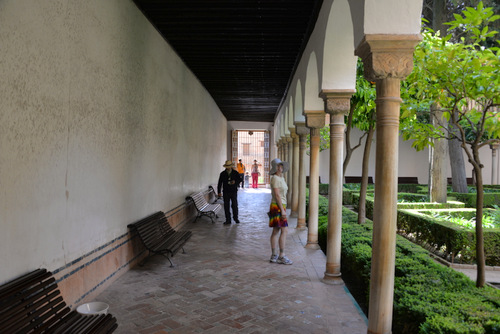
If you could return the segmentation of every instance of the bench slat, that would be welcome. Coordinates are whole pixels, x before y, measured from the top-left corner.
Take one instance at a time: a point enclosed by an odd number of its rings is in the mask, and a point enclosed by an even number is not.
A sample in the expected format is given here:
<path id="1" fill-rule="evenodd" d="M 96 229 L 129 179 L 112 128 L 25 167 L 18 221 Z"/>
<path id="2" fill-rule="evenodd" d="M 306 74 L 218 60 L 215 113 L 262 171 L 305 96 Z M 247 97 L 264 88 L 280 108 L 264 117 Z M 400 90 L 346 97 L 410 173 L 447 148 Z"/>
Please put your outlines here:
<path id="1" fill-rule="evenodd" d="M 217 212 L 221 210 L 222 205 L 217 203 L 208 203 L 205 196 L 205 192 L 196 192 L 187 197 L 186 196 L 186 200 L 193 202 L 195 207 L 198 212 L 198 214 L 195 220 L 196 221 L 199 217 L 203 216 L 207 216 L 211 218 L 213 224 L 215 223 L 215 219 L 213 219 L 217 217 Z M 215 193 L 214 189 L 210 186 L 208 191 Z"/>
<path id="2" fill-rule="evenodd" d="M 173 266 L 171 258 L 180 250 L 192 235 L 192 231 L 177 231 L 172 228 L 167 218 L 163 212 L 159 211 L 135 223 L 127 225 L 130 229 L 136 231 L 146 249 L 152 253 L 161 254 L 167 257 Z"/>
<path id="3" fill-rule="evenodd" d="M 111 333 L 117 328 L 116 319 L 110 315 L 94 315 L 86 316 L 70 310 L 62 298 L 56 282 L 52 274 L 45 269 L 38 269 L 0 286 L 0 333 L 32 334 L 59 333 L 83 333 L 87 334 L 96 333 Z"/>

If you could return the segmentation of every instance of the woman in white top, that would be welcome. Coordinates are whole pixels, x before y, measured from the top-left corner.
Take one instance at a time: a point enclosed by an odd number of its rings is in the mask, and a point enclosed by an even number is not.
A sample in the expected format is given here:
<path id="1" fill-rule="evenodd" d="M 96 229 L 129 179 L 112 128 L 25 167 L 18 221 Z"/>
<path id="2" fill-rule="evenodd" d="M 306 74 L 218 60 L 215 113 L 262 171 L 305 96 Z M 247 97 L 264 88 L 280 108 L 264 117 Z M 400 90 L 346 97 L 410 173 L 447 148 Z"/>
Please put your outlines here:
<path id="1" fill-rule="evenodd" d="M 288 229 L 286 206 L 286 199 L 288 187 L 282 175 L 290 169 L 288 163 L 277 158 L 271 161 L 271 168 L 270 172 L 271 176 L 271 181 L 272 199 L 269 214 L 269 226 L 273 228 L 273 230 L 270 238 L 272 253 L 270 260 L 270 262 L 291 265 L 293 262 L 284 254 L 285 246 Z M 277 246 L 279 246 L 279 256 L 277 250 Z"/>

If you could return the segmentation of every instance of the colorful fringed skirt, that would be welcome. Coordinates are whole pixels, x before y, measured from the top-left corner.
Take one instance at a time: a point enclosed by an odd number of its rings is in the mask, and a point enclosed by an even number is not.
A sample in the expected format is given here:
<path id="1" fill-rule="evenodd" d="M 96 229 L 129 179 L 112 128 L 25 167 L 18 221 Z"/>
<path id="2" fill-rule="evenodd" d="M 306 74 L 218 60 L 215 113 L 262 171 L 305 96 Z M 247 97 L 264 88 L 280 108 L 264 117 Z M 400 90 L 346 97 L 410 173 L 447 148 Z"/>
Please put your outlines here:
<path id="1" fill-rule="evenodd" d="M 280 210 L 277 204 L 275 203 L 271 203 L 270 207 L 269 216 L 269 227 L 286 227 L 288 226 L 287 219 L 282 217 L 281 214 Z M 283 205 L 283 207 L 286 211 L 286 205 Z"/>

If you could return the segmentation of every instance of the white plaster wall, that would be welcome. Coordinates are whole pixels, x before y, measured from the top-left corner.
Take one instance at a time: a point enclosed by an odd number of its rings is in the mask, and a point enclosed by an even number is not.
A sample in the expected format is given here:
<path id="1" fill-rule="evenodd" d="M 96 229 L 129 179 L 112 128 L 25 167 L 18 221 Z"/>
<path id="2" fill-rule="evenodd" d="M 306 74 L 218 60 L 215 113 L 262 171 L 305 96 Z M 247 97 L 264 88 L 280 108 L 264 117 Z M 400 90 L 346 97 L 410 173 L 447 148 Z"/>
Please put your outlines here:
<path id="1" fill-rule="evenodd" d="M 411 145 L 411 141 L 399 140 L 399 155 L 398 176 L 417 176 L 420 184 L 427 184 L 429 175 L 429 150 L 425 149 L 417 152 Z M 364 138 L 362 146 L 355 150 L 348 165 L 345 176 L 361 176 L 364 145 L 366 140 Z M 483 176 L 484 184 L 491 184 L 491 175 L 492 157 L 491 150 L 488 146 L 482 148 L 480 152 L 480 157 L 485 167 L 483 170 Z M 330 149 L 320 152 L 320 175 L 322 183 L 329 183 L 329 163 Z M 376 133 L 371 148 L 369 170 L 369 176 L 372 176 L 375 182 L 375 160 L 376 148 L 375 141 Z M 353 146 L 357 143 L 359 136 L 362 135 L 361 131 L 354 129 L 351 134 L 351 142 Z M 466 166 L 466 173 L 467 177 L 472 177 L 472 168 L 464 152 L 464 159 Z M 451 170 L 449 166 L 447 168 L 447 177 L 451 177 Z M 306 164 L 307 175 L 309 175 L 309 159 Z M 344 147 L 344 158 L 345 156 L 345 145 Z"/>
<path id="2" fill-rule="evenodd" d="M 92 0 L 82 1 L 60 0 L 0 0 L 0 200 L 0 282 L 39 267 L 58 268 L 126 232 L 128 224 L 156 211 L 172 208 L 184 202 L 185 196 L 215 182 L 226 154 L 227 122 L 213 100 L 194 76 L 130 0 Z"/>

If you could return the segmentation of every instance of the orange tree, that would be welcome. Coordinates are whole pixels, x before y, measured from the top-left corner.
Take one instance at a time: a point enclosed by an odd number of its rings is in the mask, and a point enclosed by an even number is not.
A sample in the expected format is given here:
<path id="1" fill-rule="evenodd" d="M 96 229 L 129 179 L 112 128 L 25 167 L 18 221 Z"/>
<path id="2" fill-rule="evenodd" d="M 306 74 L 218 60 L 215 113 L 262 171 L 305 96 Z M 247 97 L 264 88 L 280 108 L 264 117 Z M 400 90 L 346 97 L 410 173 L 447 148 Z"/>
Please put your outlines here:
<path id="1" fill-rule="evenodd" d="M 458 139 L 473 168 L 477 185 L 476 208 L 476 242 L 477 276 L 476 285 L 481 288 L 485 283 L 485 270 L 484 247 L 482 219 L 483 215 L 483 182 L 482 171 L 483 165 L 480 160 L 479 149 L 500 139 L 500 115 L 498 106 L 500 102 L 500 55 L 498 47 L 485 47 L 487 40 L 491 40 L 498 32 L 489 30 L 489 25 L 500 17 L 494 14 L 492 8 L 484 8 L 481 1 L 476 8 L 467 7 L 461 15 L 455 14 L 455 20 L 448 23 L 450 33 L 457 29 L 468 36 L 455 43 L 450 42 L 451 34 L 443 37 L 429 29 L 423 32 L 423 41 L 416 48 L 414 58 L 414 70 L 405 83 L 406 90 L 405 97 L 409 102 L 403 112 L 402 123 L 409 129 L 412 123 L 411 131 L 407 131 L 406 135 L 415 139 L 415 145 L 427 145 L 429 136 L 439 136 Z M 415 122 L 417 111 L 425 109 L 432 104 L 436 105 L 458 132 L 450 132 L 446 126 L 433 127 L 429 124 Z"/>

